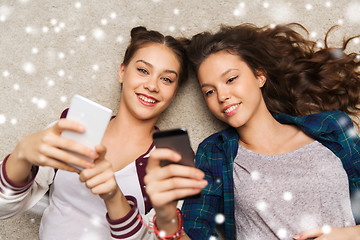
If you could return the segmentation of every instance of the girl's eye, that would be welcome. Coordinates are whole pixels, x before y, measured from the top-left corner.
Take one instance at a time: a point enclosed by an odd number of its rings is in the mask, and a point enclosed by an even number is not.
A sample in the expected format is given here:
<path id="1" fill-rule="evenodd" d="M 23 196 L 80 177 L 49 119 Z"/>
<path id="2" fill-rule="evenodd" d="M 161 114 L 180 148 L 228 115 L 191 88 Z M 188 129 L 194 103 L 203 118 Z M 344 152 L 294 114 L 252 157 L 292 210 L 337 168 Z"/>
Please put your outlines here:
<path id="1" fill-rule="evenodd" d="M 205 92 L 205 96 L 208 96 L 212 94 L 212 92 L 213 94 L 215 90 L 213 89 Z"/>
<path id="2" fill-rule="evenodd" d="M 233 77 L 229 79 L 228 79 L 226 83 L 230 83 L 234 81 L 234 80 L 238 78 L 238 76 L 234 76 L 236 77 Z"/>
<path id="3" fill-rule="evenodd" d="M 171 83 L 175 82 L 169 78 L 165 77 L 164 77 L 162 78 L 161 78 L 164 82 Z"/>
<path id="4" fill-rule="evenodd" d="M 147 70 L 146 70 L 142 68 L 137 68 L 138 71 L 144 74 L 148 74 Z"/>

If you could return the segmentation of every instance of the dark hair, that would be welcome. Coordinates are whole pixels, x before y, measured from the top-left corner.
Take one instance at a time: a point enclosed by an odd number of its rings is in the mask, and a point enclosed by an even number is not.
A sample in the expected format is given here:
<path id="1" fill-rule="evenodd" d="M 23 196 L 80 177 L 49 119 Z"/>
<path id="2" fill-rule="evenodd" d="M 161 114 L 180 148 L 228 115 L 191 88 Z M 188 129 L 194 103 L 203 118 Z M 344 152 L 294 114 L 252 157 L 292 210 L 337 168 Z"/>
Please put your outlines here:
<path id="1" fill-rule="evenodd" d="M 330 110 L 341 110 L 355 116 L 360 107 L 360 63 L 356 53 L 347 54 L 343 53 L 349 41 L 359 36 L 343 40 L 343 48 L 328 48 L 327 43 L 327 37 L 332 28 L 326 34 L 324 48 L 319 48 L 314 41 L 307 40 L 292 28 L 296 26 L 301 28 L 308 33 L 304 27 L 296 23 L 291 24 L 279 25 L 272 28 L 266 26 L 260 28 L 250 24 L 244 24 L 232 27 L 223 25 L 217 33 L 204 32 L 193 36 L 188 47 L 188 53 L 189 59 L 196 73 L 197 73 L 201 63 L 211 54 L 224 50 L 237 55 L 244 60 L 256 76 L 260 73 L 264 74 L 267 79 L 262 91 L 266 105 L 271 113 L 283 113 L 298 116 Z"/>
<path id="2" fill-rule="evenodd" d="M 176 39 L 171 36 L 165 36 L 157 31 L 149 30 L 142 26 L 138 26 L 131 30 L 131 39 L 130 43 L 125 52 L 123 63 L 126 67 L 133 56 L 136 52 L 138 50 L 146 45 L 154 43 L 163 44 L 172 50 L 177 57 L 180 63 L 179 84 L 183 83 L 187 79 L 188 73 L 188 65 L 187 54 L 183 43 L 181 39 Z"/>

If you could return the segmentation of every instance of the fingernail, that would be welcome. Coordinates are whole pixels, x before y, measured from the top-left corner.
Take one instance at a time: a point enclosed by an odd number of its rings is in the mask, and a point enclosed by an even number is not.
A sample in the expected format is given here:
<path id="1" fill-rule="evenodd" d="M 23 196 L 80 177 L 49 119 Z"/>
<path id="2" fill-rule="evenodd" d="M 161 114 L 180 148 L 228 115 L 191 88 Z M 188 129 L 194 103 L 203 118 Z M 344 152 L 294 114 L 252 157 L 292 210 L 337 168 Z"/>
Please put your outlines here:
<path id="1" fill-rule="evenodd" d="M 205 180 L 202 180 L 198 182 L 199 186 L 202 188 L 203 188 L 209 183 Z"/>
<path id="2" fill-rule="evenodd" d="M 95 165 L 91 162 L 87 162 L 86 164 L 86 168 L 91 168 Z"/>
<path id="3" fill-rule="evenodd" d="M 90 157 L 94 159 L 95 157 L 96 159 L 97 153 L 94 151 L 93 151 L 90 153 Z"/>

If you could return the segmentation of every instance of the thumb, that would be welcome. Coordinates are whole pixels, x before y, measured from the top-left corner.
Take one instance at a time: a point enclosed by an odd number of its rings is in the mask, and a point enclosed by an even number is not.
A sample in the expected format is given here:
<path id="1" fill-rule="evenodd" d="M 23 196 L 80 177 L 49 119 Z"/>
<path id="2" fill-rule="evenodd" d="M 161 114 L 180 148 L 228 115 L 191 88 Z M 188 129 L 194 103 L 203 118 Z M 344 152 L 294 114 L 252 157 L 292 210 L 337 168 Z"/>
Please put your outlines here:
<path id="1" fill-rule="evenodd" d="M 150 154 L 150 156 L 147 165 L 146 171 L 150 171 L 153 169 L 160 167 L 160 163 L 162 160 L 166 160 L 174 162 L 174 163 L 180 161 L 182 156 L 173 150 L 166 148 L 155 148 Z"/>

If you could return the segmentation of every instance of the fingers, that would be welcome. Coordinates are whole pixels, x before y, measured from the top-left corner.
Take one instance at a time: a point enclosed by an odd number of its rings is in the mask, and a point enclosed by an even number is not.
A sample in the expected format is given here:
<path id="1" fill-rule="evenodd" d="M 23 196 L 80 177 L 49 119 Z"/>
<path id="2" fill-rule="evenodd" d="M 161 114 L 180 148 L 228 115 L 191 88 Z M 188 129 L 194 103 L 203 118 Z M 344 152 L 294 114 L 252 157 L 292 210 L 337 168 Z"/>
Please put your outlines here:
<path id="1" fill-rule="evenodd" d="M 195 189 L 190 188 L 186 189 L 175 189 L 171 191 L 158 193 L 155 196 L 154 194 L 151 198 L 151 201 L 154 207 L 160 207 L 164 206 L 164 205 L 174 201 L 175 200 L 185 198 L 185 197 L 195 195 L 201 192 L 201 189 Z"/>
<path id="2" fill-rule="evenodd" d="M 85 132 L 85 127 L 81 124 L 74 121 L 68 119 L 62 118 L 53 125 L 52 128 L 55 132 L 59 134 L 63 131 L 65 130 L 69 130 L 81 133 L 84 132 Z"/>
<path id="3" fill-rule="evenodd" d="M 330 230 L 332 229 L 328 226 L 322 226 L 324 227 L 319 227 L 305 231 L 297 235 L 296 235 L 292 237 L 296 240 L 306 240 L 306 239 L 318 237 L 323 235 L 325 231 L 332 231 Z M 329 228 L 330 228 L 330 229 L 326 229 Z"/>
<path id="4" fill-rule="evenodd" d="M 65 170 L 66 171 L 75 172 L 79 173 L 80 171 L 80 170 L 67 164 L 54 159 L 48 158 L 44 156 L 42 156 L 41 158 L 40 156 L 40 166 L 48 166 L 57 169 Z M 41 163 L 42 161 L 43 163 L 42 165 Z"/>
<path id="5" fill-rule="evenodd" d="M 181 160 L 181 155 L 174 151 L 170 149 L 164 148 L 160 148 L 153 150 L 150 155 L 147 166 L 147 171 L 151 171 L 151 170 L 160 166 L 160 161 L 163 160 L 167 160 L 175 162 L 177 162 Z"/>
<path id="6" fill-rule="evenodd" d="M 53 162 L 57 160 L 58 164 L 55 164 L 61 166 L 69 164 L 72 164 L 78 166 L 82 168 L 89 168 L 93 166 L 93 163 L 89 161 L 63 150 L 49 145 L 44 144 L 39 147 L 39 151 L 42 157 L 39 158 L 39 165 L 45 166 L 50 164 L 49 159 L 53 159 Z M 62 168 L 60 168 L 64 170 L 66 169 Z"/>

